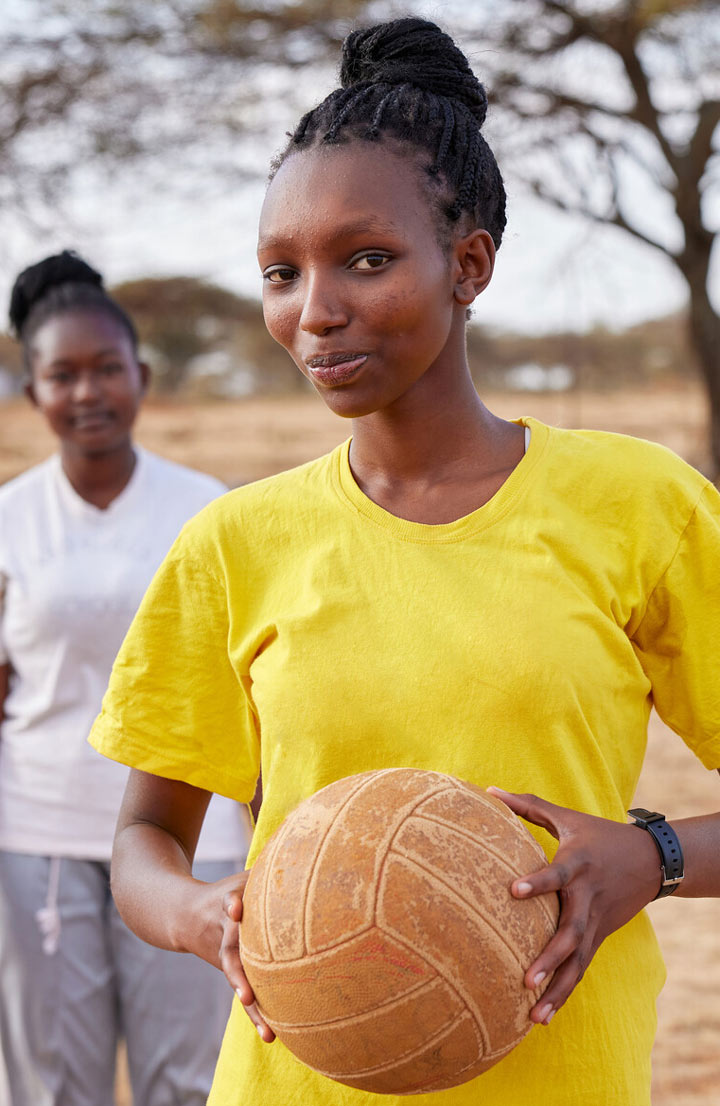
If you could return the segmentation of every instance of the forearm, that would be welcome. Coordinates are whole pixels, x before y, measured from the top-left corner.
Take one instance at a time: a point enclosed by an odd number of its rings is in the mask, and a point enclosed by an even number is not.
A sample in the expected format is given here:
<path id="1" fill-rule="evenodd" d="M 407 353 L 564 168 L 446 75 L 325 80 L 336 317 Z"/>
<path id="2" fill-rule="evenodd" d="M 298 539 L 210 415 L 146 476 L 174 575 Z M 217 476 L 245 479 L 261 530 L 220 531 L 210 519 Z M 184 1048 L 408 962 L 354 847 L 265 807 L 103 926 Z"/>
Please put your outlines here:
<path id="1" fill-rule="evenodd" d="M 194 953 L 218 967 L 223 928 L 222 898 L 226 884 L 235 887 L 238 881 L 234 878 L 207 885 L 192 877 L 192 859 L 210 797 L 209 793 L 184 783 L 131 770 L 118 821 L 112 864 L 112 885 L 115 901 L 126 924 L 148 943 L 167 949 Z"/>
<path id="2" fill-rule="evenodd" d="M 10 669 L 8 664 L 0 664 L 0 723 L 4 717 L 4 705 L 9 686 L 9 677 Z"/>
<path id="3" fill-rule="evenodd" d="M 126 825 L 117 831 L 112 862 L 112 887 L 114 900 L 125 923 L 146 942 L 162 948 L 184 952 L 197 952 L 202 943 L 204 923 L 196 917 L 200 889 L 204 886 L 192 877 L 190 860 L 181 846 L 170 834 L 156 826 L 141 822 Z M 211 947 L 219 949 L 219 941 Z"/>
<path id="4" fill-rule="evenodd" d="M 676 896 L 695 898 L 700 897 L 720 897 L 720 812 L 691 818 L 675 820 L 668 814 L 668 820 L 677 834 L 683 851 L 685 876 L 675 893 Z"/>

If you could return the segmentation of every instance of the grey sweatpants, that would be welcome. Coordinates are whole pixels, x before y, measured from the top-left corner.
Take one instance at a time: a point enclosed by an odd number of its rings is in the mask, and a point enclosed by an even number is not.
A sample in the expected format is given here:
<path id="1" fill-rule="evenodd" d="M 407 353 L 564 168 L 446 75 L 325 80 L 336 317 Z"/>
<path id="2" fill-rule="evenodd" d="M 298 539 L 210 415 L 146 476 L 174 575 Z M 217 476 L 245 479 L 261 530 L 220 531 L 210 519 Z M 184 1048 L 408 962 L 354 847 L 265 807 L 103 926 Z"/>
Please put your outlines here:
<path id="1" fill-rule="evenodd" d="M 221 972 L 195 957 L 159 950 L 138 939 L 122 922 L 109 891 L 109 863 L 63 858 L 59 860 L 0 851 L 0 1106 L 112 1106 L 117 1043 L 124 1036 L 135 1106 L 205 1106 L 233 993 Z M 243 859 L 195 864 L 194 875 L 208 883 L 242 869 Z M 49 886 L 51 900 L 56 889 L 57 913 L 47 909 Z"/>

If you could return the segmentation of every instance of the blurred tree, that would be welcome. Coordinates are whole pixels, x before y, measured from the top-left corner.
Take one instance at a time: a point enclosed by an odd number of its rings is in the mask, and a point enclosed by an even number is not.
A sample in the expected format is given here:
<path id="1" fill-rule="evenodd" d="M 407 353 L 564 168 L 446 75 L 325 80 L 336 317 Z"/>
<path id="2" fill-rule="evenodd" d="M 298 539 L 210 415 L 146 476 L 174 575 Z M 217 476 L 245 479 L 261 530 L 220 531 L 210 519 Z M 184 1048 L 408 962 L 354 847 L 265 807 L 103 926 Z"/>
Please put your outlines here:
<path id="1" fill-rule="evenodd" d="M 159 0 L 24 0 L 4 5 L 0 20 L 0 198 L 4 211 L 24 210 L 30 217 L 56 207 L 74 174 L 87 182 L 88 169 L 103 163 L 115 182 L 121 166 L 133 165 L 133 187 L 185 188 L 210 200 L 209 182 L 257 174 L 242 142 L 284 112 L 293 117 L 317 92 L 325 68 L 352 23 L 382 18 L 400 10 L 397 0 Z M 720 472 L 720 320 L 708 293 L 708 276 L 718 227 L 720 87 L 720 20 L 717 0 L 488 0 L 475 6 L 456 0 L 434 7 L 429 1 L 413 7 L 443 21 L 471 54 L 500 108 L 491 119 L 506 173 L 524 179 L 538 197 L 560 209 L 616 226 L 663 252 L 684 276 L 689 289 L 689 329 L 710 402 L 712 459 Z M 301 83 L 298 66 L 312 75 L 312 89 Z M 139 175 L 139 166 L 153 167 L 153 179 Z"/>
<path id="2" fill-rule="evenodd" d="M 131 316 L 136 324 L 142 344 L 151 350 L 154 386 L 158 391 L 175 392 L 185 379 L 191 362 L 207 350 L 210 343 L 215 347 L 228 341 L 231 332 L 247 313 L 245 302 L 230 292 L 192 278 L 177 277 L 173 278 L 148 278 L 127 282 L 115 287 L 111 293 Z"/>
<path id="3" fill-rule="evenodd" d="M 496 4 L 497 19 L 482 36 L 482 61 L 496 100 L 505 112 L 498 133 L 505 133 L 503 167 L 523 179 L 538 197 L 560 209 L 615 226 L 666 254 L 686 280 L 689 292 L 689 335 L 709 397 L 711 462 L 716 476 L 720 473 L 720 316 L 711 302 L 708 285 L 713 248 L 720 225 L 717 208 L 720 203 L 720 17 L 719 3 L 687 0 L 595 0 L 515 0 L 510 4 Z"/>
<path id="4" fill-rule="evenodd" d="M 232 387 L 233 374 L 241 374 L 245 381 L 244 390 L 260 393 L 305 389 L 305 381 L 285 352 L 270 337 L 265 327 L 260 303 L 198 279 L 185 277 L 147 278 L 123 283 L 112 289 L 112 294 L 131 316 L 136 324 L 144 352 L 151 364 L 154 389 L 166 393 L 175 392 L 189 383 L 190 376 L 220 356 L 226 385 Z"/>
<path id="5" fill-rule="evenodd" d="M 293 97 L 296 83 L 288 71 L 311 60 L 321 64 L 337 47 L 355 18 L 367 8 L 367 0 L 278 0 L 262 5 L 229 0 L 123 0 L 24 0 L 3 6 L 0 21 L 0 203 L 37 220 L 50 208 L 54 212 L 72 177 L 87 177 L 88 169 L 104 164 L 114 181 L 122 165 L 162 175 L 167 186 L 192 188 L 199 177 L 206 187 L 215 169 L 232 172 L 235 182 L 248 172 L 247 157 L 237 140 L 264 129 L 277 101 Z M 250 174 L 265 170 L 265 158 Z M 149 186 L 141 176 L 137 187 Z"/>

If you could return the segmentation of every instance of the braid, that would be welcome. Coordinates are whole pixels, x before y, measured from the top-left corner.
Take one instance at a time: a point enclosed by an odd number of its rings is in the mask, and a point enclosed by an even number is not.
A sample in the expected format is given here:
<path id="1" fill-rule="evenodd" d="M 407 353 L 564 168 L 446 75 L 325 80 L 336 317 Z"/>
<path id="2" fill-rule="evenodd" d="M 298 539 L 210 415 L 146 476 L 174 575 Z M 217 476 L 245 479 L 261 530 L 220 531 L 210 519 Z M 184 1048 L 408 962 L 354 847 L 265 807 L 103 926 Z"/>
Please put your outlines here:
<path id="1" fill-rule="evenodd" d="M 353 91 L 340 111 L 323 136 L 322 141 L 329 144 L 335 143 L 340 129 L 353 114 L 359 115 L 361 106 L 369 97 L 373 87 L 369 85 Z"/>
<path id="2" fill-rule="evenodd" d="M 288 144 L 273 164 L 271 176 L 295 149 L 345 141 L 391 139 L 413 146 L 424 155 L 424 169 L 435 184 L 432 198 L 446 226 L 456 224 L 463 214 L 470 216 L 476 226 L 486 228 L 499 248 L 505 224 L 505 189 L 493 154 L 480 132 L 487 110 L 487 96 L 465 57 L 453 40 L 433 23 L 412 16 L 350 33 L 343 44 L 340 74 L 341 86 L 301 119 Z"/>
<path id="3" fill-rule="evenodd" d="M 391 104 L 397 95 L 395 90 L 391 90 L 381 99 L 374 113 L 368 133 L 368 138 L 377 139 L 380 133 L 383 113 L 386 107 Z"/>
<path id="4" fill-rule="evenodd" d="M 476 185 L 480 161 L 480 142 L 479 133 L 468 126 L 467 141 L 467 153 L 463 168 L 463 173 L 455 201 L 448 210 L 448 217 L 454 221 L 460 218 L 463 211 L 470 209 L 476 190 Z"/>
<path id="5" fill-rule="evenodd" d="M 123 327 L 131 340 L 133 350 L 137 352 L 138 336 L 131 319 L 115 300 L 105 291 L 102 276 L 73 251 L 65 250 L 29 267 L 19 274 L 12 288 L 9 311 L 11 329 L 22 344 L 26 370 L 30 369 L 30 349 L 32 338 L 42 324 L 53 316 L 79 310 L 99 311 L 107 313 Z"/>
<path id="6" fill-rule="evenodd" d="M 455 116 L 451 106 L 447 99 L 443 98 L 441 101 L 441 105 L 443 113 L 443 130 L 433 169 L 434 174 L 442 171 L 448 152 L 455 127 Z"/>

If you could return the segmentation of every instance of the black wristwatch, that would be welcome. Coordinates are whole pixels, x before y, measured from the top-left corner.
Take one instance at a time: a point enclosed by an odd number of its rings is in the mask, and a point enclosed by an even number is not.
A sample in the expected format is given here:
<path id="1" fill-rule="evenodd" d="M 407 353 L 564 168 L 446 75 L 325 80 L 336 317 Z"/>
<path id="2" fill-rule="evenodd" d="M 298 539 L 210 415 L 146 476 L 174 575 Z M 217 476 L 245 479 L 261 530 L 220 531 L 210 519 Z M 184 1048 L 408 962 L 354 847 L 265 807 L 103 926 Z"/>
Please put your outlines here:
<path id="1" fill-rule="evenodd" d="M 675 891 L 684 878 L 684 860 L 681 846 L 675 831 L 665 820 L 665 815 L 657 812 L 651 812 L 643 808 L 634 808 L 627 811 L 634 824 L 650 833 L 654 840 L 660 856 L 660 864 L 663 880 L 655 900 L 671 894 Z"/>

